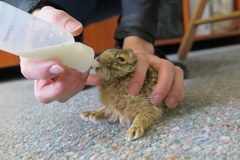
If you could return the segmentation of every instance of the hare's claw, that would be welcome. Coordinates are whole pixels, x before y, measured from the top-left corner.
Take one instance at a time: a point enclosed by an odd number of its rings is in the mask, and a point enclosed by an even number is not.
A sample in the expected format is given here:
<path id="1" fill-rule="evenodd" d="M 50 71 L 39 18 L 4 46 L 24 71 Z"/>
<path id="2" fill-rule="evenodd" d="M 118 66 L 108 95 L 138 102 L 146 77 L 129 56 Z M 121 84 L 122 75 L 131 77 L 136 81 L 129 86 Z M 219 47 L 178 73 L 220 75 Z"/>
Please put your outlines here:
<path id="1" fill-rule="evenodd" d="M 106 119 L 106 118 L 104 114 L 104 112 L 100 111 L 86 111 L 81 113 L 81 118 L 86 121 L 98 122 L 98 121 Z"/>
<path id="2" fill-rule="evenodd" d="M 135 126 L 137 127 L 130 127 L 127 131 L 125 139 L 129 141 L 137 139 L 143 136 L 144 134 L 144 128 L 139 126 Z"/>

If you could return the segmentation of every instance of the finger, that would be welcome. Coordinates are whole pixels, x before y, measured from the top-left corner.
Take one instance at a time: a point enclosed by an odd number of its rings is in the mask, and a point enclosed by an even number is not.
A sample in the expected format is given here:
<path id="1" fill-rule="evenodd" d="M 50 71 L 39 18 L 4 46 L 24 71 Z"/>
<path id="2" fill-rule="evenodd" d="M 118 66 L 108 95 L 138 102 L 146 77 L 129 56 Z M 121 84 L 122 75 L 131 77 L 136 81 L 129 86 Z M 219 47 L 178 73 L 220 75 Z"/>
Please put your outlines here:
<path id="1" fill-rule="evenodd" d="M 52 87 L 55 86 L 54 82 L 50 80 L 35 80 L 34 83 L 34 91 L 36 99 L 41 103 L 46 104 L 50 103 L 50 102 L 54 101 L 54 99 L 55 93 L 51 93 L 53 92 L 57 92 L 57 91 L 56 87 Z M 51 87 L 52 88 L 51 92 L 47 92 L 46 90 Z"/>
<path id="2" fill-rule="evenodd" d="M 54 101 L 58 101 L 63 102 L 63 101 L 68 99 L 75 95 L 80 91 L 82 90 L 85 85 L 85 83 L 89 74 L 88 72 L 84 73 L 80 73 L 76 71 L 71 70 L 55 79 L 55 81 L 45 80 L 36 80 L 34 90 L 35 88 L 35 93 L 36 99 L 42 103 L 49 103 Z"/>
<path id="3" fill-rule="evenodd" d="M 172 85 L 172 86 L 169 93 L 164 101 L 165 105 L 171 109 L 173 109 L 177 107 L 181 102 L 184 98 L 184 89 L 183 78 L 184 80 L 183 76 L 184 76 L 182 69 L 176 66 L 175 69 L 175 74 L 174 79 Z"/>
<path id="4" fill-rule="evenodd" d="M 134 72 L 131 76 L 131 79 L 128 85 L 128 89 L 131 95 L 136 96 L 139 92 L 144 82 L 145 77 L 148 67 L 149 62 L 145 62 L 147 61 L 147 58 L 146 57 L 141 55 L 142 54 L 137 54 L 138 60 L 136 68 Z"/>
<path id="5" fill-rule="evenodd" d="M 42 8 L 38 15 L 38 17 L 52 24 L 68 31 L 74 36 L 76 36 L 80 34 L 82 32 L 83 28 L 82 24 L 75 19 L 67 13 L 61 10 L 59 10 L 49 6 L 47 6 Z"/>
<path id="6" fill-rule="evenodd" d="M 72 79 L 73 83 L 69 85 L 71 85 L 71 87 L 67 87 L 68 89 L 69 90 L 64 89 L 64 94 L 65 92 L 68 93 L 64 96 L 62 96 L 60 97 L 59 95 L 58 102 L 64 103 L 62 102 L 65 102 L 74 96 L 81 91 L 84 87 L 86 83 L 86 81 L 88 77 L 90 72 L 88 71 L 84 73 L 80 73 L 74 70 L 73 69 L 70 73 L 72 74 L 69 79 Z"/>
<path id="7" fill-rule="evenodd" d="M 89 75 L 89 76 L 86 83 L 88 85 L 101 85 L 103 83 L 103 79 L 96 75 Z"/>
<path id="8" fill-rule="evenodd" d="M 59 75 L 63 73 L 65 69 L 65 68 L 63 65 L 56 61 L 32 61 L 21 57 L 20 59 L 21 71 L 24 76 L 28 79 L 34 80 L 45 79 L 50 79 Z"/>
<path id="9" fill-rule="evenodd" d="M 170 91 L 172 84 L 174 76 L 174 65 L 170 62 L 166 60 L 162 59 L 158 60 L 157 59 L 150 61 L 153 63 L 149 64 L 157 71 L 158 71 L 158 77 L 157 84 L 156 84 L 151 96 L 151 99 L 152 103 L 157 105 L 161 103 L 168 93 Z"/>

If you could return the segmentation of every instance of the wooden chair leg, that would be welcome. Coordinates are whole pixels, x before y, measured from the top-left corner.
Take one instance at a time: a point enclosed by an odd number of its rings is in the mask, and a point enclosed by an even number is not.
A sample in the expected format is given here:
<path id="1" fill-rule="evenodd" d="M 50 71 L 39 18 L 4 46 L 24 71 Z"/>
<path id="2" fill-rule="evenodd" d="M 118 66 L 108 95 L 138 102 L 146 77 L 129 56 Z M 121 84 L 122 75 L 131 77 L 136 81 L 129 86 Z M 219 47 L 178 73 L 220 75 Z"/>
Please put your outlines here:
<path id="1" fill-rule="evenodd" d="M 208 0 L 198 0 L 192 16 L 188 26 L 188 28 L 183 38 L 180 46 L 178 51 L 178 55 L 179 59 L 183 60 L 187 58 L 187 55 L 193 43 L 194 37 L 198 26 L 193 23 L 198 19 L 200 19 L 205 8 L 206 4 Z"/>

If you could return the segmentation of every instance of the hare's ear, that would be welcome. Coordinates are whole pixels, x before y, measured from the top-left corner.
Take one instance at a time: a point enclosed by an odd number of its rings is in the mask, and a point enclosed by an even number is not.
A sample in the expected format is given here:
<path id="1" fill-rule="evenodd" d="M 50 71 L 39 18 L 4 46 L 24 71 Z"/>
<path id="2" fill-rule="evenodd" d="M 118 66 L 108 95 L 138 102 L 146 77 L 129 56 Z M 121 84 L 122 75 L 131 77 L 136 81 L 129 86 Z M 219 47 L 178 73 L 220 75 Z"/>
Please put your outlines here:
<path id="1" fill-rule="evenodd" d="M 128 52 L 133 53 L 134 53 L 133 49 L 129 48 L 125 50 Z"/>
<path id="2" fill-rule="evenodd" d="M 131 58 L 134 53 L 133 49 L 129 48 L 123 50 L 125 54 L 126 52 L 129 56 L 130 55 Z"/>
<path id="3" fill-rule="evenodd" d="M 131 60 L 132 59 L 134 58 L 135 60 L 136 56 L 133 50 L 134 49 L 129 48 L 128 50 L 127 48 L 127 52 Z"/>

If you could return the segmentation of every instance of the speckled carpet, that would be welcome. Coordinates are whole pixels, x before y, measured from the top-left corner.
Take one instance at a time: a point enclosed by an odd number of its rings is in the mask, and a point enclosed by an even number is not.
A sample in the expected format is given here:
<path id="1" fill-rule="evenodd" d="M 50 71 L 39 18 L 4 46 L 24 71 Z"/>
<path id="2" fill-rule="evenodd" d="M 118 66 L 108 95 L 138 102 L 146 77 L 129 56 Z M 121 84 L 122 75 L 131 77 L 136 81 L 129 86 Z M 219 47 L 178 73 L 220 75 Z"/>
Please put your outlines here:
<path id="1" fill-rule="evenodd" d="M 25 79 L 20 79 L 9 81 L 0 82 L 0 160 L 39 159 L 70 159 L 83 160 L 88 159 L 95 160 L 100 160 L 104 159 L 109 160 L 156 160 L 167 159 L 172 160 L 176 159 L 213 160 L 240 160 L 240 50 L 240 46 L 234 45 L 235 46 L 225 47 L 191 53 L 189 57 L 185 62 L 190 71 L 190 78 L 185 80 L 186 94 L 186 98 L 179 108 L 167 112 L 160 123 L 150 128 L 145 136 L 138 140 L 130 142 L 125 141 L 124 136 L 128 126 L 119 124 L 103 123 L 97 124 L 83 121 L 80 117 L 81 111 L 96 107 L 100 107 L 97 88 L 92 88 L 85 90 L 64 104 L 54 103 L 46 105 L 39 104 L 35 99 L 33 93 L 33 82 Z"/>

